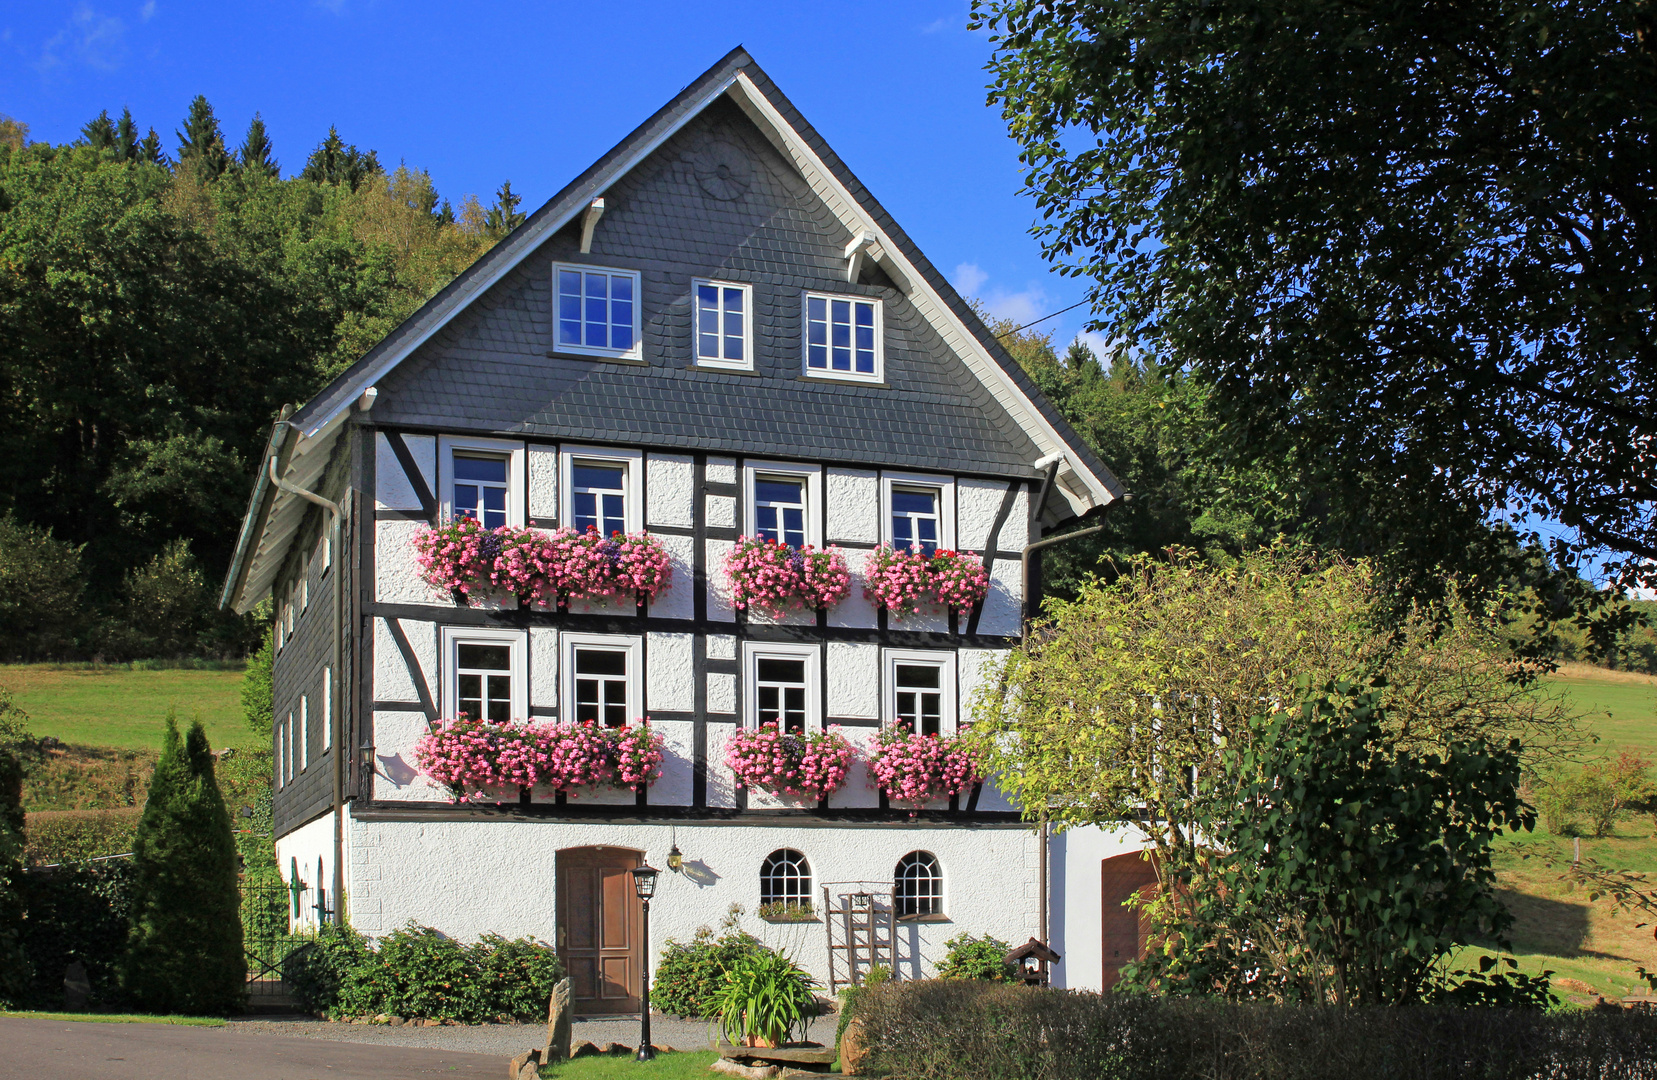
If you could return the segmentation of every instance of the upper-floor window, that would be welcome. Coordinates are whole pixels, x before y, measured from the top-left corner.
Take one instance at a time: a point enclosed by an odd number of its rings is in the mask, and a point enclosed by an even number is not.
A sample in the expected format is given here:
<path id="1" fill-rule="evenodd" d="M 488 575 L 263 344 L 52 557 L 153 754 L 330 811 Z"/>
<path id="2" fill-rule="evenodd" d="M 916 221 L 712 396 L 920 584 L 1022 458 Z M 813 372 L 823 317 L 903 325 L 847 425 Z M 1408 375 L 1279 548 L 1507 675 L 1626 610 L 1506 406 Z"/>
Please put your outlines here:
<path id="1" fill-rule="evenodd" d="M 558 350 L 600 356 L 635 358 L 640 356 L 639 306 L 640 276 L 636 272 L 564 265 L 555 267 L 557 323 L 556 342 Z"/>
<path id="2" fill-rule="evenodd" d="M 440 659 L 443 715 L 457 719 L 481 720 L 492 723 L 503 723 L 527 716 L 527 637 L 524 631 L 443 627 L 442 632 L 442 654 Z"/>
<path id="3" fill-rule="evenodd" d="M 613 728 L 624 727 L 643 713 L 640 685 L 642 660 L 641 639 L 635 636 L 567 633 L 563 635 L 564 705 L 566 716 L 578 723 L 590 723 Z"/>
<path id="4" fill-rule="evenodd" d="M 941 549 L 952 549 L 956 542 L 954 513 L 955 489 L 953 477 L 924 474 L 885 472 L 882 476 L 882 541 L 901 551 L 916 551 L 930 555 Z"/>
<path id="5" fill-rule="evenodd" d="M 912 734 L 952 736 L 957 728 L 956 705 L 956 658 L 954 652 L 899 649 L 885 649 L 884 654 L 885 718 L 890 725 Z"/>
<path id="6" fill-rule="evenodd" d="M 505 440 L 444 435 L 439 441 L 439 487 L 443 520 L 452 521 L 465 517 L 479 521 L 485 528 L 492 529 L 507 525 L 520 526 L 524 524 L 524 501 L 525 451 L 522 443 Z"/>
<path id="7" fill-rule="evenodd" d="M 748 642 L 745 662 L 747 719 L 750 728 L 773 723 L 782 731 L 800 733 L 819 730 L 821 726 L 820 652 L 816 645 Z"/>
<path id="8" fill-rule="evenodd" d="M 751 294 L 748 286 L 700 280 L 693 283 L 695 314 L 695 355 L 698 366 L 751 370 L 753 365 L 749 331 L 749 314 L 751 306 Z"/>
<path id="9" fill-rule="evenodd" d="M 806 293 L 804 300 L 805 375 L 842 378 L 879 382 L 883 377 L 882 319 L 880 301 L 827 294 Z"/>
<path id="10" fill-rule="evenodd" d="M 456 452 L 453 459 L 453 509 L 455 517 L 468 517 L 478 520 L 488 529 L 505 526 L 508 488 L 508 459 L 504 456 Z"/>
<path id="11" fill-rule="evenodd" d="M 590 447 L 565 446 L 561 454 L 561 520 L 582 532 L 592 527 L 605 537 L 615 532 L 635 532 L 642 528 L 642 488 L 643 460 L 641 451 Z"/>
<path id="12" fill-rule="evenodd" d="M 754 530 L 756 536 L 776 543 L 799 547 L 805 545 L 806 485 L 804 480 L 763 476 L 756 476 L 754 483 Z"/>
<path id="13" fill-rule="evenodd" d="M 821 497 L 822 470 L 820 466 L 778 462 L 757 462 L 744 465 L 744 531 L 756 537 L 796 547 L 822 544 Z"/>

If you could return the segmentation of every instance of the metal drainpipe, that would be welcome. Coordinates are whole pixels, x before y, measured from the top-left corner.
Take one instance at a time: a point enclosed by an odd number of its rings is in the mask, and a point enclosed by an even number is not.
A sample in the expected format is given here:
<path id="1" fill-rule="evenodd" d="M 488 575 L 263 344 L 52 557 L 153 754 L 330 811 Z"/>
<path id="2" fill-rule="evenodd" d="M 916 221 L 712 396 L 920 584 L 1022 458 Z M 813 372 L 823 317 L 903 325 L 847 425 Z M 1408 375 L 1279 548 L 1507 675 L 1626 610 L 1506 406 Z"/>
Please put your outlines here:
<path id="1" fill-rule="evenodd" d="M 343 790 L 341 764 L 346 751 L 343 745 L 342 714 L 343 651 L 344 647 L 343 606 L 343 516 L 339 505 L 312 492 L 287 482 L 278 476 L 276 456 L 268 458 L 268 470 L 271 481 L 278 489 L 297 496 L 321 507 L 330 514 L 330 572 L 333 577 L 334 641 L 332 674 L 330 680 L 330 735 L 334 756 L 332 783 L 334 827 L 332 888 L 335 924 L 343 922 L 343 870 L 342 863 L 343 841 Z"/>
<path id="2" fill-rule="evenodd" d="M 1028 543 L 1021 551 L 1021 595 L 1024 611 L 1021 639 L 1027 640 L 1031 609 L 1031 555 L 1037 551 L 1101 532 L 1106 527 L 1102 522 L 1093 526 Z M 1041 820 L 1038 858 L 1039 895 L 1038 940 L 1049 945 L 1049 825 L 1044 808 Z M 1039 520 L 1041 508 L 1056 476 L 1062 457 L 1049 465 L 1033 514 L 1034 520 Z M 1118 504 L 1132 501 L 1131 493 L 1124 493 L 1120 498 L 1105 505 L 1105 512 Z"/>

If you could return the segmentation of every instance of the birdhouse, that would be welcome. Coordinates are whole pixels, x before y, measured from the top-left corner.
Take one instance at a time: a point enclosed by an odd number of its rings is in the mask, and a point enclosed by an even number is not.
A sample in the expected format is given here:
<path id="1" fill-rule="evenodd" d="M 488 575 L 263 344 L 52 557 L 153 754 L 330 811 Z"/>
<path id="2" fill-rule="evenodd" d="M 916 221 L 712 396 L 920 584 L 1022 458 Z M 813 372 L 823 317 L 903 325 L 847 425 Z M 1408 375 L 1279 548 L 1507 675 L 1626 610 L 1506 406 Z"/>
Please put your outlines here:
<path id="1" fill-rule="evenodd" d="M 1045 944 L 1032 937 L 1024 944 L 1006 953 L 1006 961 L 1017 968 L 1017 976 L 1025 985 L 1046 987 L 1050 983 L 1050 965 L 1059 961 L 1061 956 Z"/>

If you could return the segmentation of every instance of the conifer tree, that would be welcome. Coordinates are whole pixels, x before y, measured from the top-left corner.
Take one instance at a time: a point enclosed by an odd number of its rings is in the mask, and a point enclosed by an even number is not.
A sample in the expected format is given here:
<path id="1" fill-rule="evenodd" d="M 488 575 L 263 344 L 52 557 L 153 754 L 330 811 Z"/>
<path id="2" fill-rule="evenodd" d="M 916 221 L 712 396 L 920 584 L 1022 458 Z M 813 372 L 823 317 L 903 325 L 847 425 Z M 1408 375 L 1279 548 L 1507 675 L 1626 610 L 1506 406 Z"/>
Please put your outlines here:
<path id="1" fill-rule="evenodd" d="M 199 719 L 192 723 L 187 738 L 180 740 L 175 714 L 168 713 L 164 745 L 135 836 L 131 931 L 120 971 L 123 986 L 142 1008 L 156 1013 L 225 1014 L 238 1008 L 244 989 L 246 967 L 238 907 L 237 858 L 230 818 L 217 785 L 209 742 Z"/>
<path id="2" fill-rule="evenodd" d="M 318 183 L 346 185 L 353 191 L 369 176 L 383 172 L 375 151 L 362 152 L 353 144 L 346 144 L 331 124 L 328 135 L 309 157 L 300 175 L 305 179 Z"/>
<path id="3" fill-rule="evenodd" d="M 128 161 L 137 161 L 139 141 L 135 125 L 129 108 L 124 107 L 121 119 L 116 123 L 114 131 L 114 147 L 119 158 Z"/>
<path id="4" fill-rule="evenodd" d="M 197 95 L 192 102 L 183 130 L 176 133 L 180 143 L 179 167 L 193 169 L 198 179 L 205 180 L 215 179 L 226 171 L 230 163 L 218 122 L 211 106 L 204 95 Z"/>
<path id="5" fill-rule="evenodd" d="M 516 208 L 521 203 L 521 198 L 511 191 L 510 180 L 506 180 L 498 191 L 496 204 L 487 211 L 484 224 L 485 233 L 495 240 L 502 239 L 525 220 L 528 215 L 516 212 Z"/>
<path id="6" fill-rule="evenodd" d="M 276 178 L 279 174 L 279 165 L 272 155 L 273 150 L 260 114 L 256 112 L 248 128 L 244 142 L 238 154 L 238 167 L 245 173 Z"/>
<path id="7" fill-rule="evenodd" d="M 440 226 L 453 225 L 457 219 L 449 199 L 444 198 L 439 209 L 433 215 Z"/>
<path id="8" fill-rule="evenodd" d="M 138 145 L 137 152 L 137 160 L 157 165 L 163 167 L 168 167 L 170 163 L 164 151 L 161 139 L 152 126 L 146 136 Z"/>
<path id="9" fill-rule="evenodd" d="M 82 128 L 82 136 L 87 145 L 97 149 L 112 149 L 116 146 L 115 129 L 106 109 L 102 111 Z"/>

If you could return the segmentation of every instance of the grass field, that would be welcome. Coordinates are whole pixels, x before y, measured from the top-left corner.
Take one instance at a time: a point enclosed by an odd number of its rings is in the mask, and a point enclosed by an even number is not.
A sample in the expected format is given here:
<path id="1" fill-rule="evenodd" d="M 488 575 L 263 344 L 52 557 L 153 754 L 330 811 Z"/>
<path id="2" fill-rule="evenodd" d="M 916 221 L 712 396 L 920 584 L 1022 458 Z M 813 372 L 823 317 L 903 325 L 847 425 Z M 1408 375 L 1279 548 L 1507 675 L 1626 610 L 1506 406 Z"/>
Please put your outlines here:
<path id="1" fill-rule="evenodd" d="M 688 1078 L 705 1078 L 714 1075 L 709 1068 L 718 1057 L 710 1051 L 662 1053 L 650 1062 L 638 1062 L 630 1057 L 583 1057 L 550 1067 L 541 1075 L 558 1077 L 562 1080 L 627 1080 L 631 1078 L 654 1078 L 658 1080 L 684 1080 Z"/>
<path id="2" fill-rule="evenodd" d="M 1568 701 L 1584 713 L 1584 724 L 1601 738 L 1596 751 L 1603 752 L 1613 747 L 1637 749 L 1648 757 L 1657 758 L 1657 677 L 1634 673 L 1609 671 L 1582 664 L 1567 664 L 1548 680 L 1549 685 L 1563 691 Z"/>
<path id="3" fill-rule="evenodd" d="M 187 1026 L 223 1027 L 227 1024 L 223 1018 L 168 1015 L 44 1012 L 32 1011 L 0 1011 L 0 1017 L 8 1017 L 76 1022 L 161 1024 Z"/>
<path id="4" fill-rule="evenodd" d="M 241 720 L 239 697 L 241 670 L 135 670 L 122 665 L 100 666 L 4 665 L 0 667 L 0 686 L 13 691 L 15 703 L 28 714 L 30 732 L 37 737 L 52 736 L 67 743 L 126 750 L 160 749 L 168 708 L 175 709 L 182 728 L 199 715 L 215 748 L 230 746 L 242 748 L 263 747 L 268 740 L 249 731 Z"/>

